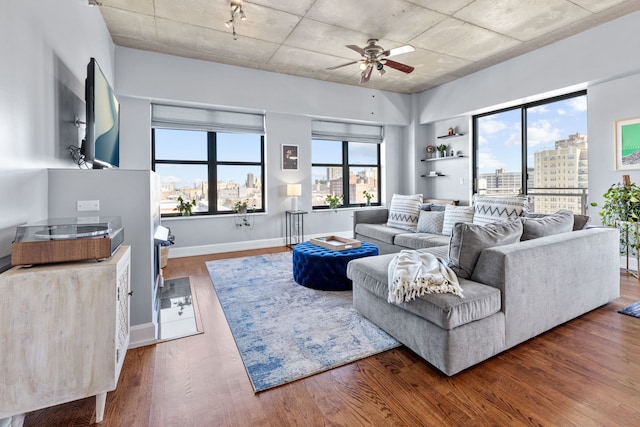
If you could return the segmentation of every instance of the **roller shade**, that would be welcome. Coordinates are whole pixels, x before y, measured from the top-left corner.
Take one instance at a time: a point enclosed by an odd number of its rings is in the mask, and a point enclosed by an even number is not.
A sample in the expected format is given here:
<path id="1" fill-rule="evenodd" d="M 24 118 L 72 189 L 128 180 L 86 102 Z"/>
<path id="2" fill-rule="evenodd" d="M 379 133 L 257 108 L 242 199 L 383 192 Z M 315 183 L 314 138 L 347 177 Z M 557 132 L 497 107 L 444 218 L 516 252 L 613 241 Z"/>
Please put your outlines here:
<path id="1" fill-rule="evenodd" d="M 195 108 L 154 104 L 152 107 L 152 127 L 179 129 L 196 129 L 209 131 L 243 133 L 253 133 L 264 134 L 264 115 L 260 114 Z"/>
<path id="2" fill-rule="evenodd" d="M 312 139 L 319 139 L 357 142 L 382 143 L 383 139 L 383 126 L 377 125 L 371 125 L 314 120 L 312 123 Z"/>

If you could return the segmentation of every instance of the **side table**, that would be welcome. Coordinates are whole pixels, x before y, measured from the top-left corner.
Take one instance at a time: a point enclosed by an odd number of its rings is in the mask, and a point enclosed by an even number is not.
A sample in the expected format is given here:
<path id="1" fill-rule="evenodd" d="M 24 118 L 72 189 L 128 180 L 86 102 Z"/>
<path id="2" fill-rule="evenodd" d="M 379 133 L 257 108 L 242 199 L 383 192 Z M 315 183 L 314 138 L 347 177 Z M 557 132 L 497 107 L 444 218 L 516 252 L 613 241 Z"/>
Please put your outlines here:
<path id="1" fill-rule="evenodd" d="M 309 213 L 306 211 L 297 210 L 295 211 L 288 210 L 285 212 L 286 218 L 285 230 L 286 234 L 286 246 L 292 248 L 296 245 L 304 241 L 304 215 Z"/>

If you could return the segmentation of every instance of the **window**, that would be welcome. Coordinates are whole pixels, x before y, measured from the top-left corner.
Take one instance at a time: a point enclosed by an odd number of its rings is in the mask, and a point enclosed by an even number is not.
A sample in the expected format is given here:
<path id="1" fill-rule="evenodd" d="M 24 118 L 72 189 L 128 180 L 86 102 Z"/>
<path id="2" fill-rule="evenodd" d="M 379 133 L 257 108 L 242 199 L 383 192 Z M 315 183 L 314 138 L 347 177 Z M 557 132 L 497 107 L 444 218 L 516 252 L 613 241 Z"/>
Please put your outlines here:
<path id="1" fill-rule="evenodd" d="M 530 196 L 530 209 L 540 212 L 554 212 L 560 209 L 569 209 L 576 213 L 585 213 L 588 192 L 587 171 L 588 143 L 587 130 L 586 91 L 563 96 L 473 117 L 474 137 L 474 192 L 493 195 L 525 194 Z M 579 164 L 579 168 L 567 169 L 564 165 L 571 160 L 571 165 Z M 541 174 L 542 170 L 553 177 L 549 179 Z"/>
<path id="2" fill-rule="evenodd" d="M 257 211 L 264 211 L 264 138 L 262 134 L 238 128 L 212 119 L 212 111 L 176 107 L 154 106 L 154 126 L 152 130 L 152 169 L 161 176 L 161 215 L 166 216 L 178 216 L 176 208 L 178 196 L 187 201 L 196 201 L 193 211 L 194 215 L 208 215 L 232 213 L 235 203 L 245 201 Z M 180 119 L 182 110 L 189 110 L 189 122 Z M 234 122 L 227 116 L 223 116 L 223 122 Z M 201 120 L 198 122 L 198 113 L 202 113 Z M 240 115 L 244 113 L 230 113 Z"/>
<path id="3" fill-rule="evenodd" d="M 312 122 L 312 205 L 314 209 L 328 208 L 329 204 L 326 199 L 327 195 L 343 196 L 343 207 L 360 206 L 367 202 L 365 194 L 370 195 L 370 203 L 379 205 L 381 190 L 380 145 L 383 140 L 383 127 L 378 125 L 371 125 L 333 122 L 316 120 Z"/>
<path id="4" fill-rule="evenodd" d="M 359 206 L 366 203 L 365 192 L 371 195 L 370 204 L 379 204 L 380 186 L 380 152 L 378 144 L 314 139 L 312 143 L 312 208 L 321 208 L 330 206 L 326 200 L 326 195 L 343 195 L 343 206 Z"/>

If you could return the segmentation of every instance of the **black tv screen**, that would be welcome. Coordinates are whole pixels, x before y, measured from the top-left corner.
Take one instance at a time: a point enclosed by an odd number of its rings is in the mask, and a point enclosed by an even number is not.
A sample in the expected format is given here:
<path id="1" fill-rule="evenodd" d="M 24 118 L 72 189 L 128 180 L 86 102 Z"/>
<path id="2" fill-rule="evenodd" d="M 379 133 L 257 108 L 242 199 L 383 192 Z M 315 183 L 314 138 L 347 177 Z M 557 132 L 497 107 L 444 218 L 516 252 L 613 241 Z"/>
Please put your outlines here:
<path id="1" fill-rule="evenodd" d="M 86 137 L 84 149 L 84 162 L 92 163 L 95 170 L 106 167 L 119 167 L 119 103 L 114 92 L 95 59 L 91 58 L 87 67 L 86 94 Z"/>

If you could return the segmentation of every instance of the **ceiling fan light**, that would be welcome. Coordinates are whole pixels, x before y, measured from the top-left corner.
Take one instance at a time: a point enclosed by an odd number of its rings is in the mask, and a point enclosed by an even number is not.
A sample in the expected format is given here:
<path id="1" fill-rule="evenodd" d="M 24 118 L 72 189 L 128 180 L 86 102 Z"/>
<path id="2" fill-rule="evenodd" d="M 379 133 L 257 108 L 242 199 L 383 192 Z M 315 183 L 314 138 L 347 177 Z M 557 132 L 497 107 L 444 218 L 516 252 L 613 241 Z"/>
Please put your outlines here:
<path id="1" fill-rule="evenodd" d="M 365 71 L 367 68 L 368 64 L 364 61 L 362 61 L 359 66 L 360 70 Z"/>
<path id="2" fill-rule="evenodd" d="M 233 22 L 233 20 L 229 20 L 225 22 L 225 26 L 228 28 L 230 28 Z"/>
<path id="3" fill-rule="evenodd" d="M 243 22 L 244 21 L 246 20 L 246 16 L 243 10 L 241 8 L 240 10 L 240 18 Z"/>
<path id="4" fill-rule="evenodd" d="M 382 68 L 378 68 L 379 75 L 382 76 L 385 74 L 386 70 L 385 70 Z"/>

